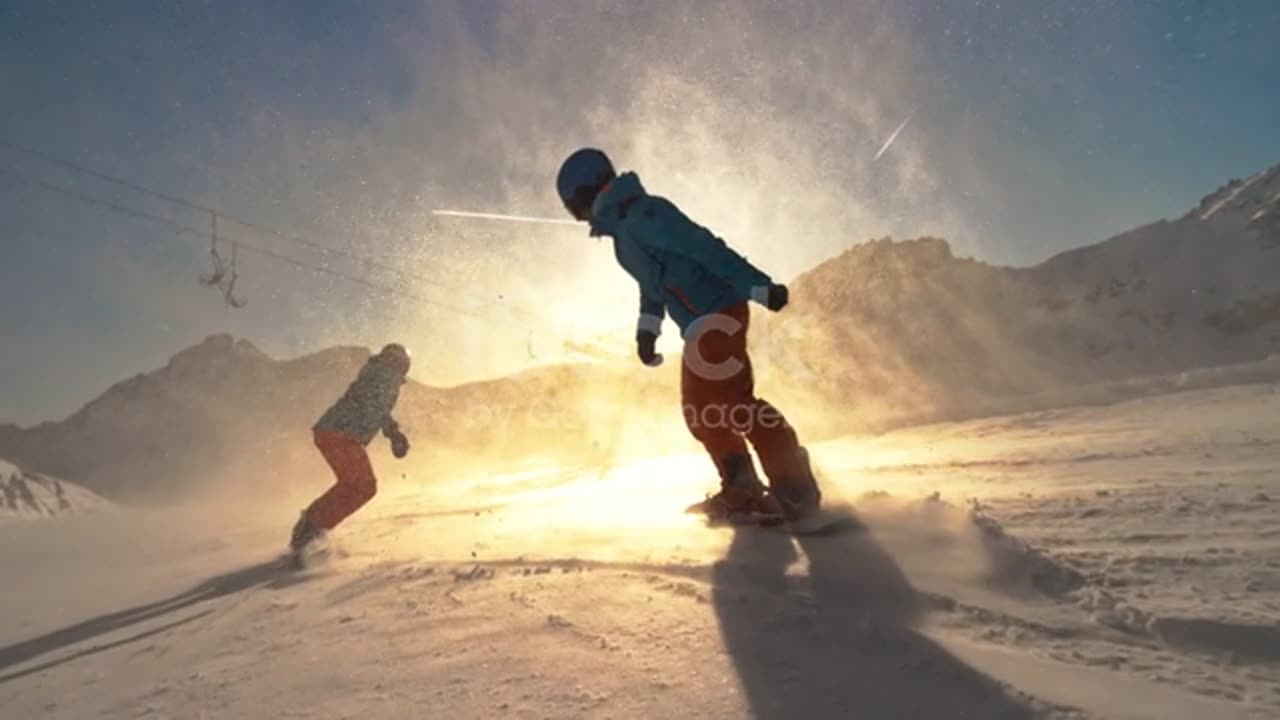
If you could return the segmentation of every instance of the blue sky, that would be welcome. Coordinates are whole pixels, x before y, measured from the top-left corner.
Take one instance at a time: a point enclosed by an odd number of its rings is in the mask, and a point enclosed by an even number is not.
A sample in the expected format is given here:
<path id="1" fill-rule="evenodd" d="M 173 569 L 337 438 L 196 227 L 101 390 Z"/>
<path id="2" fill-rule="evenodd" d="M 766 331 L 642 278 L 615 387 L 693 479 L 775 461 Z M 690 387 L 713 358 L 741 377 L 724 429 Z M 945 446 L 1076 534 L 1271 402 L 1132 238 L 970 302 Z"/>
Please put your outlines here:
<path id="1" fill-rule="evenodd" d="M 781 3 L 255 2 L 27 2 L 0 4 L 0 138 L 373 259 L 363 264 L 233 228 L 243 241 L 402 290 L 391 294 L 255 256 L 241 256 L 246 310 L 230 310 L 194 279 L 208 268 L 205 241 L 30 186 L 3 169 L 198 228 L 209 222 L 201 215 L 0 149 L 0 421 L 34 422 L 63 416 L 118 379 L 161 365 L 172 353 L 216 331 L 247 337 L 273 354 L 292 355 L 336 343 L 372 345 L 398 338 L 416 349 L 418 378 L 445 383 L 511 371 L 531 361 L 555 359 L 562 339 L 612 337 L 626 347 L 634 294 L 604 248 L 574 230 L 478 225 L 432 219 L 435 206 L 558 215 L 550 181 L 559 158 L 579 144 L 597 144 L 783 280 L 870 236 L 940 234 L 960 253 L 999 263 L 1026 264 L 1153 220 L 1180 215 L 1221 184 L 1280 161 L 1279 4 L 1263 0 L 1224 3 L 1181 1 Z M 871 159 L 894 128 L 914 110 L 910 124 L 879 160 Z"/>

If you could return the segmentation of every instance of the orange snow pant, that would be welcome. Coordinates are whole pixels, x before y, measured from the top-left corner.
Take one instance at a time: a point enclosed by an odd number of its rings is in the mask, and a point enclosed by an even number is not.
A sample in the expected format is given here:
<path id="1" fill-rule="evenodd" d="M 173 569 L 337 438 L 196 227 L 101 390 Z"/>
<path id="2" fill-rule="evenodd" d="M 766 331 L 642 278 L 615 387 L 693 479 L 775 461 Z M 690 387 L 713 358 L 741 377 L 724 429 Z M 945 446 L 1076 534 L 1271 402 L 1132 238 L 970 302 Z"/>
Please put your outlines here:
<path id="1" fill-rule="evenodd" d="M 735 457 L 749 459 L 748 442 L 755 450 L 771 488 L 776 491 L 792 484 L 807 482 L 808 472 L 794 429 L 774 406 L 755 395 L 753 371 L 747 349 L 749 310 L 745 302 L 716 314 L 699 318 L 686 335 L 681 382 L 682 407 L 687 427 L 710 455 L 724 484 L 731 484 Z"/>
<path id="2" fill-rule="evenodd" d="M 344 433 L 324 430 L 314 430 L 315 444 L 336 475 L 336 483 L 307 508 L 306 515 L 314 525 L 327 531 L 332 529 L 374 497 L 376 493 L 376 479 L 365 447 L 354 438 Z"/>

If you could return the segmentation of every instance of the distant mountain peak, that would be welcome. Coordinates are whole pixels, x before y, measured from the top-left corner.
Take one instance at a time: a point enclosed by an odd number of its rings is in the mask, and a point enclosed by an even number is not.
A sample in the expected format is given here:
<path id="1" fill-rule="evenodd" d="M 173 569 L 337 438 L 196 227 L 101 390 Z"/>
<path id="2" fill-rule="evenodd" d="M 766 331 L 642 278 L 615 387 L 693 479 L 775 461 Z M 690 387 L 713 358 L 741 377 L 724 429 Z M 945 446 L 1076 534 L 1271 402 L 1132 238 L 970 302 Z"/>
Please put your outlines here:
<path id="1" fill-rule="evenodd" d="M 200 342 L 175 354 L 170 361 L 170 366 L 193 362 L 215 361 L 229 359 L 270 360 L 267 355 L 246 339 L 236 339 L 229 334 L 215 334 L 207 337 Z"/>
<path id="2" fill-rule="evenodd" d="M 1270 213 L 1274 213 L 1276 208 L 1280 206 L 1280 163 L 1270 168 L 1244 179 L 1233 179 L 1213 193 L 1203 198 L 1192 215 L 1203 221 L 1207 221 L 1219 215 L 1230 214 L 1238 215 L 1249 222 L 1255 221 Z"/>

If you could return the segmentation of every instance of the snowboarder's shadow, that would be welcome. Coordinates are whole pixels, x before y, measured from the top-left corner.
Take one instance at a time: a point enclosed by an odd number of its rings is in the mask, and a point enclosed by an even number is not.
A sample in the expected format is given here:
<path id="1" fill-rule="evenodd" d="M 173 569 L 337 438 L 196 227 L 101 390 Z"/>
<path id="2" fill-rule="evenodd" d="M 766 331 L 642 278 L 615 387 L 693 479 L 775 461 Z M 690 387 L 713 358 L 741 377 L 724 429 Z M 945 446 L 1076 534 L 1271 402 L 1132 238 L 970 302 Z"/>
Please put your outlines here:
<path id="1" fill-rule="evenodd" d="M 276 559 L 208 578 L 187 590 L 162 600 L 98 616 L 10 646 L 0 648 L 0 672 L 65 648 L 69 648 L 116 632 L 138 627 L 139 632 L 82 648 L 36 665 L 0 675 L 0 685 L 74 660 L 140 641 L 194 621 L 215 612 L 211 607 L 189 614 L 182 614 L 184 610 L 217 599 L 259 587 L 278 589 L 305 581 L 311 576 L 296 572 L 287 562 Z M 157 624 L 151 621 L 166 620 Z"/>
<path id="2" fill-rule="evenodd" d="M 746 527 L 735 532 L 726 558 L 713 569 L 713 600 L 726 650 L 738 675 L 750 715 L 761 720 L 815 717 L 868 718 L 927 718 L 940 717 L 1033 718 L 1034 710 L 1008 695 L 998 683 L 973 669 L 913 627 L 925 614 L 924 598 L 912 588 L 902 571 L 869 531 L 795 539 L 809 564 L 808 577 L 786 569 L 801 557 L 791 536 Z"/>

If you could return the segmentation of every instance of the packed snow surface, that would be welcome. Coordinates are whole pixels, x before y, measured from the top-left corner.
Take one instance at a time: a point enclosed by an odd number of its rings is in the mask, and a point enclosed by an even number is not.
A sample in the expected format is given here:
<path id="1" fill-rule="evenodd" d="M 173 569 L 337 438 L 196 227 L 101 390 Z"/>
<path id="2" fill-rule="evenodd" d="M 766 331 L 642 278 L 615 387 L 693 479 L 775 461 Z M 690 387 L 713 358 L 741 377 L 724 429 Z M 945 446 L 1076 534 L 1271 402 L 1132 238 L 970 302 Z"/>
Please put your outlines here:
<path id="1" fill-rule="evenodd" d="M 865 531 L 798 540 L 774 531 L 709 529 L 681 509 L 711 487 L 709 463 L 697 455 L 663 456 L 614 467 L 513 468 L 509 475 L 397 477 L 395 466 L 378 461 L 388 487 L 331 539 L 332 556 L 299 572 L 277 560 L 299 505 L 246 495 L 233 504 L 166 510 L 105 509 L 96 513 L 0 526 L 0 715 L 9 718 L 818 718 L 1272 718 L 1280 716 L 1280 396 L 1272 384 L 1166 395 L 1100 408 L 1042 412 L 830 441 L 812 446 L 831 503 L 853 502 Z"/>

